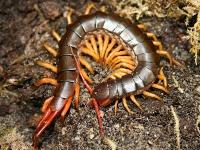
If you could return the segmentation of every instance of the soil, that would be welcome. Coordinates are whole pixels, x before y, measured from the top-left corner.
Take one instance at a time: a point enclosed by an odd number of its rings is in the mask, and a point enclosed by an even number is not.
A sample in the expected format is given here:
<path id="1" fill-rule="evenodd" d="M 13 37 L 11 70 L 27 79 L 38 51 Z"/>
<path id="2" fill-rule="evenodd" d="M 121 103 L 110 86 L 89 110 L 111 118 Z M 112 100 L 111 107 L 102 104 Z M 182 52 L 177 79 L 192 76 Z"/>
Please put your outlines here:
<path id="1" fill-rule="evenodd" d="M 164 67 L 164 72 L 168 80 L 170 93 L 167 95 L 157 90 L 152 91 L 161 96 L 164 102 L 160 102 L 146 97 L 140 96 L 136 98 L 142 103 L 143 111 L 138 110 L 138 108 L 129 101 L 129 106 L 136 113 L 133 115 L 129 115 L 120 102 L 118 114 L 114 115 L 114 105 L 101 109 L 103 116 L 103 125 L 107 142 L 99 137 L 98 123 L 94 109 L 88 106 L 90 96 L 85 88 L 81 84 L 80 109 L 78 113 L 73 104 L 68 115 L 63 123 L 58 119 L 47 130 L 40 140 L 39 148 L 46 150 L 83 149 L 88 150 L 97 149 L 101 150 L 108 149 L 115 149 L 115 145 L 120 150 L 130 150 L 135 149 L 139 150 L 148 149 L 158 150 L 163 149 L 177 149 L 193 150 L 200 149 L 200 67 L 195 65 L 192 55 L 188 51 L 190 46 L 187 39 L 186 28 L 182 19 L 178 20 L 174 20 L 167 17 L 161 19 L 145 16 L 138 21 L 148 26 L 148 31 L 154 32 L 162 43 L 165 49 L 171 51 L 175 57 L 185 64 L 185 69 L 175 66 L 170 66 L 168 62 L 165 58 L 161 59 L 160 65 Z M 85 9 L 86 0 L 82 1 L 76 0 L 72 2 L 59 0 L 38 2 L 38 0 L 30 0 L 26 1 L 22 0 L 17 1 L 7 0 L 5 1 L 1 0 L 0 3 L 0 149 L 25 150 L 32 149 L 32 136 L 37 122 L 41 115 L 40 109 L 45 99 L 53 94 L 54 87 L 47 85 L 39 87 L 34 86 L 35 82 L 43 77 L 56 77 L 53 73 L 36 65 L 36 60 L 44 60 L 56 64 L 56 59 L 49 55 L 41 45 L 45 42 L 51 43 L 49 44 L 58 49 L 55 39 L 51 37 L 51 30 L 54 29 L 63 35 L 65 31 L 66 23 L 65 15 L 68 6 L 72 7 L 79 12 Z M 178 124 L 175 120 L 172 110 L 174 110 L 178 117 Z M 177 126 L 175 131 L 174 126 Z"/>

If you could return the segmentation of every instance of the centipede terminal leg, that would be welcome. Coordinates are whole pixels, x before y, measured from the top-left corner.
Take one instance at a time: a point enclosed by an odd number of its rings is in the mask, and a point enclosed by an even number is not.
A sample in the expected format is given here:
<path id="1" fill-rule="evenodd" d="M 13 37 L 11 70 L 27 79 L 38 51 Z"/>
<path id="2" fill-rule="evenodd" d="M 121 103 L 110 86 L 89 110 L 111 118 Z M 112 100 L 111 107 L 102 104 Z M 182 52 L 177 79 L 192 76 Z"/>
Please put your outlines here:
<path id="1" fill-rule="evenodd" d="M 69 109 L 71 105 L 73 98 L 73 96 L 70 96 L 67 100 L 65 105 L 61 113 L 61 121 L 64 122 L 64 120 L 65 116 Z"/>

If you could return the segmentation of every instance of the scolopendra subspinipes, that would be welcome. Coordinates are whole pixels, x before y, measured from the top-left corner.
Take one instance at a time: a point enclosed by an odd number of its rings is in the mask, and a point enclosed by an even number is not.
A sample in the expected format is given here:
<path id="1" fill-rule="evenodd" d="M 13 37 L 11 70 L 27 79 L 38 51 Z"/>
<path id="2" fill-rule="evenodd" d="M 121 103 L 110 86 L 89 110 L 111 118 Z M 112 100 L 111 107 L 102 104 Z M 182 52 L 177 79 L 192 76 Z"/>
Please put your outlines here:
<path id="1" fill-rule="evenodd" d="M 115 114 L 117 111 L 118 102 L 122 99 L 122 103 L 126 110 L 131 114 L 133 113 L 128 106 L 126 97 L 130 97 L 130 100 L 140 109 L 142 109 L 139 103 L 134 96 L 142 94 L 149 97 L 161 100 L 161 98 L 155 94 L 148 91 L 150 87 L 160 90 L 168 94 L 167 85 L 167 80 L 162 69 L 159 66 L 159 59 L 160 55 L 166 56 L 169 60 L 171 64 L 182 66 L 179 62 L 174 59 L 169 52 L 164 50 L 161 44 L 153 33 L 146 32 L 144 25 L 141 24 L 137 25 L 132 24 L 130 20 L 126 19 L 114 14 L 97 11 L 94 13 L 90 13 L 94 5 L 90 4 L 85 11 L 85 15 L 81 16 L 74 22 L 72 22 L 72 11 L 69 12 L 67 17 L 68 23 L 65 34 L 61 37 L 55 31 L 53 34 L 59 43 L 59 53 L 47 44 L 43 46 L 54 56 L 58 58 L 58 66 L 56 67 L 45 62 L 38 61 L 37 64 L 53 71 L 58 75 L 58 79 L 48 78 L 43 78 L 36 83 L 37 86 L 48 83 L 57 86 L 53 96 L 47 99 L 43 104 L 42 111 L 44 114 L 38 124 L 33 137 L 34 148 L 37 149 L 37 142 L 40 136 L 51 123 L 59 114 L 63 120 L 68 111 L 74 98 L 76 108 L 78 108 L 80 85 L 79 76 L 81 78 L 92 97 L 92 103 L 96 110 L 100 128 L 100 134 L 103 135 L 102 123 L 98 106 L 107 106 L 112 103 L 115 103 Z M 92 80 L 87 74 L 83 67 L 87 68 L 93 74 L 93 69 L 89 62 L 83 57 L 88 56 L 98 63 L 111 69 L 111 74 L 101 83 L 92 89 L 89 84 L 93 83 Z"/>

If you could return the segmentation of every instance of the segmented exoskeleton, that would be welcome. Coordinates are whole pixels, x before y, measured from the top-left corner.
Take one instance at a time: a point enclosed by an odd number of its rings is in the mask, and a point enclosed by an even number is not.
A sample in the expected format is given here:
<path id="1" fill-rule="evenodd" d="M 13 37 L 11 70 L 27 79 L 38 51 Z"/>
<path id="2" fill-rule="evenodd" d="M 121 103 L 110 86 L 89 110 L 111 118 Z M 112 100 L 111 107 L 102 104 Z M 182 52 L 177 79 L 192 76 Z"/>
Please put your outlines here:
<path id="1" fill-rule="evenodd" d="M 117 105 L 119 100 L 121 99 L 124 106 L 129 113 L 133 113 L 129 108 L 126 101 L 127 95 L 141 109 L 140 103 L 136 100 L 135 95 L 142 94 L 160 100 L 162 99 L 155 94 L 147 91 L 150 87 L 156 88 L 168 93 L 167 86 L 167 80 L 162 70 L 159 66 L 159 59 L 160 55 L 165 55 L 169 59 L 171 64 L 174 63 L 181 66 L 167 51 L 163 50 L 161 43 L 159 42 L 154 34 L 146 32 L 143 25 L 133 25 L 130 20 L 125 19 L 115 14 L 107 14 L 103 12 L 96 12 L 93 14 L 80 16 L 76 21 L 72 23 L 71 12 L 68 15 L 68 22 L 69 24 L 66 29 L 66 33 L 60 38 L 56 32 L 52 32 L 59 42 L 59 54 L 47 44 L 44 45 L 49 52 L 58 58 L 58 67 L 55 67 L 50 64 L 43 62 L 38 62 L 39 65 L 50 69 L 57 73 L 58 77 L 56 80 L 51 78 L 45 78 L 37 82 L 36 85 L 40 85 L 46 83 L 56 85 L 54 96 L 47 99 L 42 107 L 42 111 L 45 112 L 43 117 L 40 121 L 34 134 L 33 139 L 35 149 L 37 146 L 37 141 L 42 132 L 48 127 L 55 117 L 61 115 L 63 119 L 69 108 L 75 95 L 75 104 L 78 109 L 78 100 L 80 88 L 79 81 L 79 75 L 80 75 L 94 100 L 94 106 L 96 101 L 101 106 L 106 106 L 115 101 L 115 113 L 117 110 Z M 109 68 L 113 71 L 106 79 L 106 80 L 98 85 L 92 90 L 87 82 L 92 83 L 92 79 L 88 75 L 81 65 L 88 69 L 92 73 L 94 73 L 93 69 L 84 57 L 89 56 L 99 63 Z M 88 14 L 93 5 L 89 5 L 85 13 Z M 95 106 L 97 113 L 99 109 Z M 156 83 L 156 78 L 159 81 Z"/>

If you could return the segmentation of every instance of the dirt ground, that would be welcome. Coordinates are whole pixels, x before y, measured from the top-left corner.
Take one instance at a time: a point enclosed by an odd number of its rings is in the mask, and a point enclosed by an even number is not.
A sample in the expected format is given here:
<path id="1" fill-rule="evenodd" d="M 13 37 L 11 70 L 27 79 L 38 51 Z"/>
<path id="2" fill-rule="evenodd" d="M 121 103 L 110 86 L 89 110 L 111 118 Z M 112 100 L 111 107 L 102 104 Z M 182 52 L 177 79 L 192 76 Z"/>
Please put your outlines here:
<path id="1" fill-rule="evenodd" d="M 158 150 L 162 149 L 167 150 L 175 149 L 194 150 L 200 149 L 200 66 L 194 64 L 193 56 L 189 52 L 190 45 L 187 38 L 185 25 L 183 19 L 175 20 L 167 18 L 147 17 L 143 16 L 139 21 L 144 23 L 148 26 L 148 30 L 154 32 L 163 44 L 166 50 L 173 50 L 173 55 L 187 66 L 185 69 L 174 66 L 170 66 L 166 59 L 161 59 L 161 63 L 168 80 L 170 93 L 167 95 L 158 91 L 153 91 L 163 98 L 164 103 L 153 100 L 142 96 L 137 98 L 142 104 L 143 111 L 139 111 L 130 101 L 130 108 L 136 113 L 133 116 L 128 114 L 120 102 L 118 114 L 114 115 L 113 106 L 106 107 L 101 109 L 103 114 L 103 124 L 107 140 L 101 140 L 98 131 L 98 125 L 94 109 L 90 108 L 87 103 L 91 98 L 83 86 L 81 87 L 80 106 L 80 113 L 75 109 L 74 105 L 71 107 L 70 112 L 62 124 L 58 118 L 48 129 L 40 140 L 39 147 L 44 150 L 66 150 L 70 149 L 79 150 L 89 150 L 96 149 L 103 150 L 107 149 L 130 150 L 140 150 L 147 149 Z M 66 11 L 69 6 L 69 1 L 56 0 L 39 2 L 38 0 L 21 0 L 17 1 L 7 0 L 5 1 L 1 0 L 0 3 L 0 149 L 5 150 L 27 150 L 32 149 L 32 135 L 34 131 L 36 122 L 40 114 L 40 108 L 45 98 L 51 96 L 54 88 L 49 85 L 45 85 L 38 88 L 34 86 L 35 82 L 43 77 L 52 76 L 56 76 L 49 71 L 40 67 L 34 63 L 38 60 L 47 60 L 55 64 L 55 58 L 49 55 L 42 46 L 43 42 L 48 42 L 55 47 L 57 47 L 55 40 L 51 36 L 51 29 L 56 29 L 59 33 L 64 34 L 66 25 Z M 70 6 L 81 12 L 84 8 L 86 0 L 80 1 L 76 0 L 70 3 Z"/>

